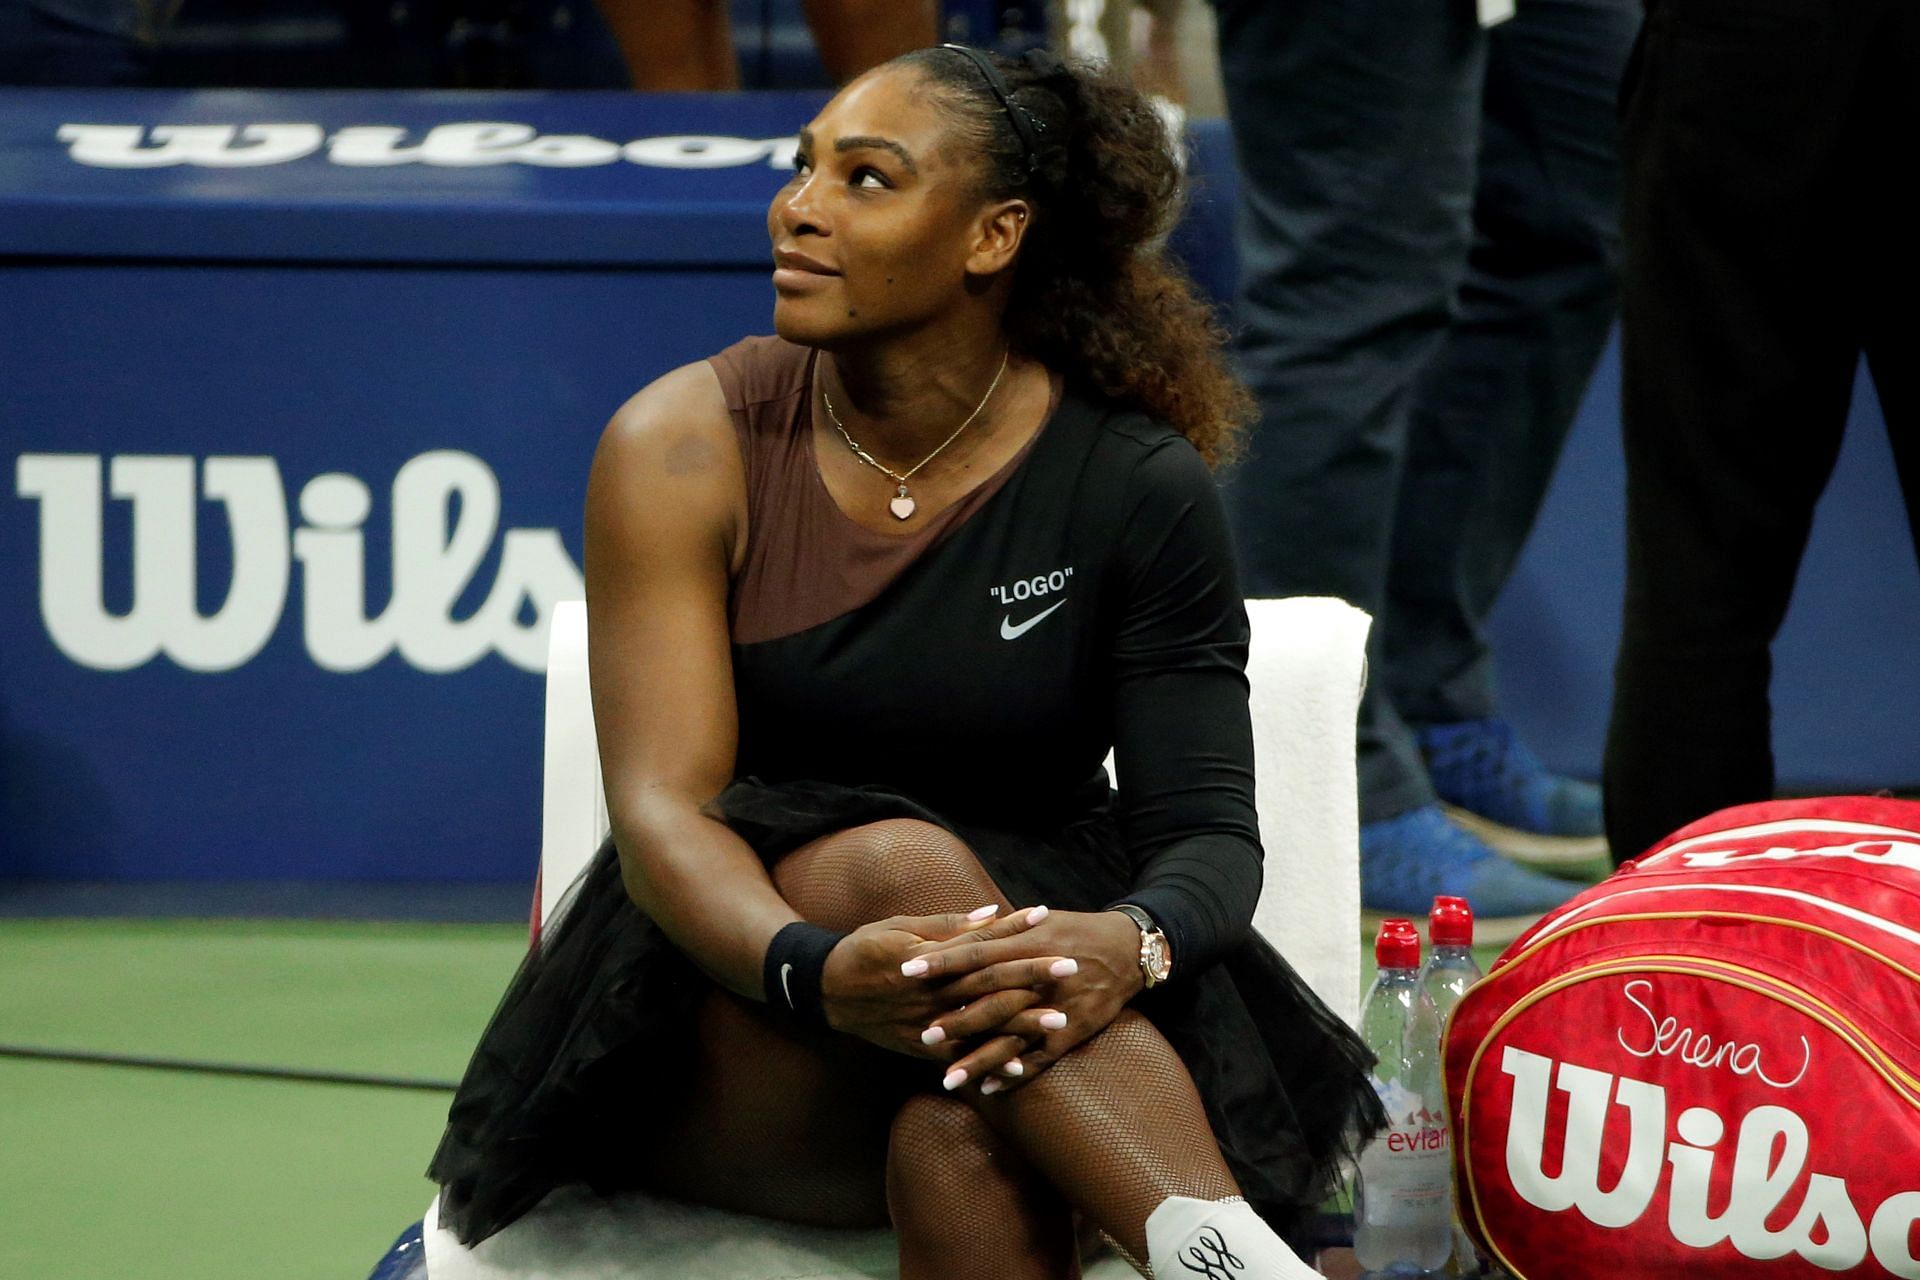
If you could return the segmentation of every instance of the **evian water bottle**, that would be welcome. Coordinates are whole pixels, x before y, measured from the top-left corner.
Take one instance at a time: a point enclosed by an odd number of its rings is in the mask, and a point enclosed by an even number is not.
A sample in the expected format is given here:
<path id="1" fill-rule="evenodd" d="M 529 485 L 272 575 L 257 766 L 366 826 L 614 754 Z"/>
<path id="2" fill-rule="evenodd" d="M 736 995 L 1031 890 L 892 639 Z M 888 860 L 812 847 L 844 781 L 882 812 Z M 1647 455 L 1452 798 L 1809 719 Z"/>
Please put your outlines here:
<path id="1" fill-rule="evenodd" d="M 1484 975 L 1473 953 L 1473 913 L 1467 899 L 1444 895 L 1434 899 L 1429 916 L 1430 953 L 1419 971 L 1420 984 L 1434 1004 L 1443 1039 L 1455 1006 L 1468 989 Z M 1453 1240 L 1452 1257 L 1444 1273 L 1450 1277 L 1475 1277 L 1488 1274 L 1490 1269 L 1462 1228 L 1456 1210 L 1452 1226 Z"/>
<path id="2" fill-rule="evenodd" d="M 1472 952 L 1474 919 L 1470 904 L 1463 897 L 1440 896 L 1434 899 L 1429 917 L 1430 954 L 1420 969 L 1420 983 L 1433 1001 L 1443 1035 L 1451 1012 L 1468 988 L 1485 976 Z"/>
<path id="3" fill-rule="evenodd" d="M 1360 1032 L 1377 1059 L 1373 1079 L 1390 1124 L 1361 1154 L 1355 1198 L 1355 1251 L 1360 1264 L 1373 1274 L 1418 1274 L 1446 1266 L 1452 1251 L 1451 1158 L 1440 1063 L 1440 1024 L 1434 1005 L 1420 983 L 1420 939 L 1409 919 L 1383 920 L 1375 945 L 1378 974 L 1363 1003 Z"/>

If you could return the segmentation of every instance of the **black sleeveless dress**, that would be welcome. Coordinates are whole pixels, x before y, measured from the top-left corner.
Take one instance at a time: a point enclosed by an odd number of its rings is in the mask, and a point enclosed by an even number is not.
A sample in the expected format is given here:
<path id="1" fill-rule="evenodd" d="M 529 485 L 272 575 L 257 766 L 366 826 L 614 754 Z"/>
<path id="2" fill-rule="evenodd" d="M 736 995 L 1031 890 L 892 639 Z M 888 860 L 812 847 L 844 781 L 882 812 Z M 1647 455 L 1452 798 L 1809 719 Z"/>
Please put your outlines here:
<path id="1" fill-rule="evenodd" d="M 1170 935 L 1176 978 L 1135 1000 L 1187 1063 L 1228 1163 L 1252 1205 L 1285 1233 L 1337 1188 L 1343 1165 L 1382 1123 L 1363 1045 L 1249 926 L 1260 880 L 1244 665 L 1249 632 L 1211 475 L 1190 445 L 1173 430 L 1068 386 L 1040 435 L 982 503 L 933 541 L 868 603 L 795 633 L 734 646 L 734 673 L 740 722 L 737 780 L 712 805 L 769 865 L 810 839 L 888 817 L 917 816 L 959 834 L 1013 904 L 1093 911 L 1123 899 L 1146 907 Z M 468 1067 L 428 1174 L 443 1186 L 440 1219 L 470 1244 L 509 1224 L 557 1186 L 581 1181 L 608 1192 L 633 1183 L 622 1162 L 675 1087 L 653 1045 L 682 1035 L 710 983 L 626 897 L 610 839 L 575 884 L 505 994 Z M 1114 748 L 1121 789 L 1112 792 L 1101 761 Z"/>

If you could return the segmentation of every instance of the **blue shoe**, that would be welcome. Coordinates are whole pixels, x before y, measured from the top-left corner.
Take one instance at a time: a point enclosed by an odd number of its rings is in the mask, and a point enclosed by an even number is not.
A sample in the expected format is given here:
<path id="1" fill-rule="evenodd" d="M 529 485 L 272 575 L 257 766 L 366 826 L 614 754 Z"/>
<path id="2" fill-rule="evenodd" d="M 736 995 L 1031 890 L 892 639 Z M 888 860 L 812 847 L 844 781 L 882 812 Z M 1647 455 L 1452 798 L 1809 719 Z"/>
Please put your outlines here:
<path id="1" fill-rule="evenodd" d="M 1429 726 L 1416 730 L 1417 741 L 1427 764 L 1432 785 L 1446 807 L 1447 816 L 1501 854 L 1526 862 L 1557 866 L 1592 862 L 1608 857 L 1599 786 L 1549 773 L 1518 738 L 1509 722 L 1491 717 Z"/>
<path id="2" fill-rule="evenodd" d="M 1427 805 L 1387 820 L 1363 824 L 1360 830 L 1360 871 L 1362 910 L 1368 917 L 1408 916 L 1423 926 L 1435 895 L 1465 896 L 1475 912 L 1475 943 L 1503 943 L 1511 940 L 1545 913 L 1579 892 L 1582 886 L 1520 867 L 1501 858 L 1477 838 L 1448 821 L 1438 805 Z"/>

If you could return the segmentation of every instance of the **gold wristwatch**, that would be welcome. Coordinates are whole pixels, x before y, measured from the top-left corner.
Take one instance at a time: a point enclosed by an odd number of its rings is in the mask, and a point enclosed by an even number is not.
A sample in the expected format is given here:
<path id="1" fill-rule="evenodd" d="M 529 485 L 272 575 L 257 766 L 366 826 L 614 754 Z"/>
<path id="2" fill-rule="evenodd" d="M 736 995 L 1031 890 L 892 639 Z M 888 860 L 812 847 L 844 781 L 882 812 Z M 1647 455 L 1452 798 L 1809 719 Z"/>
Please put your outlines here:
<path id="1" fill-rule="evenodd" d="M 1172 964 L 1170 948 L 1165 935 L 1145 910 L 1131 904 L 1122 903 L 1111 908 L 1127 915 L 1137 925 L 1141 932 L 1139 960 L 1145 987 L 1151 988 L 1167 980 L 1170 976 Z"/>

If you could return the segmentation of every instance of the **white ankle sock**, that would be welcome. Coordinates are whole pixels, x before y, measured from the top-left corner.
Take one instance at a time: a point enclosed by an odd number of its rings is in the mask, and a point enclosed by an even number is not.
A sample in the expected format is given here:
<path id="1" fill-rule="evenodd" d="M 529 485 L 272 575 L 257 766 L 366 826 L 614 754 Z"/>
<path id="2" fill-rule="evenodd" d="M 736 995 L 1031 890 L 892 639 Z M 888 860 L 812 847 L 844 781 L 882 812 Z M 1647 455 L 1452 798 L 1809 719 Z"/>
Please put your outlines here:
<path id="1" fill-rule="evenodd" d="M 1150 1214 L 1146 1226 L 1149 1261 L 1156 1280 L 1317 1280 L 1319 1273 L 1293 1253 L 1244 1200 L 1237 1197 L 1214 1201 L 1171 1195 Z"/>

